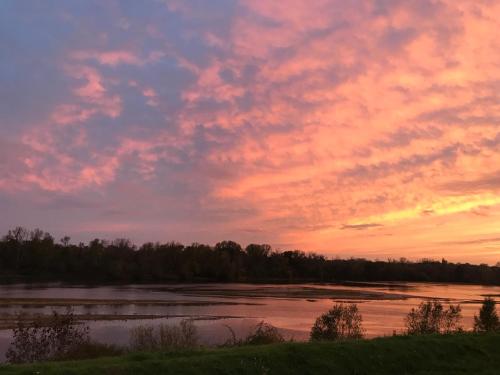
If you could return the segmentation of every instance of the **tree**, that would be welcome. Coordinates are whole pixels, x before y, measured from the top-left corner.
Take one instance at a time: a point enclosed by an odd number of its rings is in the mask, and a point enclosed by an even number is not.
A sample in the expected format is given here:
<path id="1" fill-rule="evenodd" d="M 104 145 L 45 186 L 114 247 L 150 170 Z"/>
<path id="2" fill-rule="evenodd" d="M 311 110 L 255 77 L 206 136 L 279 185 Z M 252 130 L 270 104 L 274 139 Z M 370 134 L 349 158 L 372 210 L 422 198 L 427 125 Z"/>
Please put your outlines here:
<path id="1" fill-rule="evenodd" d="M 244 254 L 243 250 L 239 244 L 233 241 L 223 241 L 216 244 L 214 250 L 218 253 L 220 257 L 221 274 L 223 281 L 234 281 L 238 280 L 240 276 L 241 266 L 241 259 Z"/>
<path id="2" fill-rule="evenodd" d="M 231 241 L 221 241 L 214 247 L 202 244 L 185 245 L 175 242 L 161 243 L 148 243 L 138 248 L 126 238 L 110 241 L 96 239 L 86 244 L 72 245 L 68 236 L 56 242 L 50 234 L 39 229 L 29 230 L 18 226 L 0 239 L 0 280 L 55 281 L 118 282 L 231 281 L 237 282 L 254 281 L 286 281 L 293 282 L 316 281 L 326 282 L 357 281 L 431 281 L 477 283 L 500 285 L 500 267 L 454 263 L 427 259 L 420 262 L 412 262 L 405 259 L 384 261 L 372 261 L 364 259 L 329 259 L 323 256 L 298 250 L 290 251 L 273 251 L 269 244 L 250 244 L 243 250 L 238 243 Z"/>
<path id="3" fill-rule="evenodd" d="M 356 304 L 342 305 L 344 304 L 336 304 L 326 313 L 317 318 L 311 330 L 310 337 L 312 341 L 321 340 L 356 339 L 363 338 L 362 317 Z"/>
<path id="4" fill-rule="evenodd" d="M 483 301 L 482 306 L 479 312 L 479 316 L 474 316 L 474 332 L 494 332 L 500 330 L 500 322 L 497 313 L 494 299 L 490 297 L 486 297 Z"/>
<path id="5" fill-rule="evenodd" d="M 266 244 L 250 244 L 245 248 L 246 258 L 246 270 L 249 276 L 255 278 L 265 278 L 269 276 L 268 272 L 269 256 L 272 250 L 271 246 Z"/>
<path id="6" fill-rule="evenodd" d="M 407 329 L 407 333 L 411 335 L 418 334 L 446 333 L 447 334 L 462 331 L 462 328 L 460 322 L 462 318 L 460 305 L 452 305 L 450 304 L 446 310 L 440 302 L 436 301 L 422 302 L 416 309 L 413 307 L 405 318 L 405 324 Z"/>
<path id="7" fill-rule="evenodd" d="M 258 259 L 267 258 L 271 252 L 272 249 L 270 245 L 264 244 L 249 244 L 245 249 L 245 251 L 249 257 Z"/>
<path id="8" fill-rule="evenodd" d="M 16 227 L 15 229 L 11 230 L 10 229 L 4 239 L 7 241 L 11 241 L 19 243 L 19 244 L 24 242 L 28 240 L 29 238 L 29 231 L 26 229 L 22 227 Z"/>
<path id="9" fill-rule="evenodd" d="M 64 247 L 70 246 L 69 245 L 71 238 L 69 236 L 65 236 L 63 237 L 62 237 L 60 241 Z"/>
<path id="10" fill-rule="evenodd" d="M 218 242 L 215 246 L 215 251 L 226 253 L 230 256 L 231 260 L 233 260 L 237 258 L 242 254 L 242 250 L 241 245 L 233 241 L 220 241 L 222 242 Z"/>
<path id="11" fill-rule="evenodd" d="M 29 231 L 22 227 L 16 227 L 15 229 L 9 230 L 7 235 L 5 236 L 4 241 L 8 243 L 12 243 L 15 250 L 15 261 L 14 266 L 17 272 L 19 271 L 22 259 L 22 255 L 23 245 L 28 241 L 29 237 Z"/>

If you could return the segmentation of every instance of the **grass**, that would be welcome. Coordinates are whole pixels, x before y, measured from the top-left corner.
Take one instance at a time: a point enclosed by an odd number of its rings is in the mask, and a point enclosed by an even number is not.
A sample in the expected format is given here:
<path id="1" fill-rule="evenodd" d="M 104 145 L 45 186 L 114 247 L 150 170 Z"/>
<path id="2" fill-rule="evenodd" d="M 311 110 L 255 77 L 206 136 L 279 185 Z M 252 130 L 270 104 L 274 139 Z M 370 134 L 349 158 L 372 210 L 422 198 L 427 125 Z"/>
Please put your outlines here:
<path id="1" fill-rule="evenodd" d="M 435 336 L 391 337 L 349 342 L 292 343 L 161 353 L 132 353 L 118 357 L 66 362 L 54 362 L 32 365 L 0 366 L 0 375 L 35 374 L 47 375 L 54 374 L 80 375 L 85 374 L 108 374 L 112 375 L 131 374 L 215 374 L 234 375 L 256 374 L 260 375 L 327 374 L 343 375 L 412 374 L 426 375 L 455 374 L 498 374 L 500 367 L 500 335 L 459 334 L 450 336 Z"/>

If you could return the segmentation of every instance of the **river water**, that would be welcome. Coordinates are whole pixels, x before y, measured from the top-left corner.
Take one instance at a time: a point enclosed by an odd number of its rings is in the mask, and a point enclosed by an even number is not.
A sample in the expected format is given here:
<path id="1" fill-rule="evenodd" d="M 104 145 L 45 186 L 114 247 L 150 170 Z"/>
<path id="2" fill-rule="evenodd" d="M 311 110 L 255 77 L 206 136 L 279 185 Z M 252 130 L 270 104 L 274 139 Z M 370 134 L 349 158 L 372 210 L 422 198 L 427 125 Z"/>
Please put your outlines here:
<path id="1" fill-rule="evenodd" d="M 65 311 L 67 305 L 71 305 L 75 314 L 85 316 L 93 338 L 103 342 L 126 345 L 129 340 L 129 330 L 138 325 L 156 325 L 162 323 L 177 323 L 183 319 L 194 319 L 202 342 L 208 345 L 222 344 L 230 335 L 229 326 L 242 338 L 260 321 L 268 322 L 279 328 L 285 337 L 297 340 L 306 340 L 315 318 L 326 311 L 336 302 L 356 302 L 363 317 L 363 325 L 367 337 L 390 335 L 395 331 L 402 332 L 404 328 L 404 317 L 411 308 L 428 299 L 437 299 L 445 303 L 461 303 L 464 329 L 471 329 L 474 315 L 479 309 L 482 299 L 488 294 L 500 301 L 500 287 L 473 285 L 422 283 L 351 283 L 346 284 L 181 284 L 100 286 L 94 287 L 54 284 L 21 284 L 0 286 L 0 322 L 6 322 L 20 312 L 31 314 L 50 314 L 52 310 Z M 0 360 L 11 341 L 12 329 L 0 329 Z"/>

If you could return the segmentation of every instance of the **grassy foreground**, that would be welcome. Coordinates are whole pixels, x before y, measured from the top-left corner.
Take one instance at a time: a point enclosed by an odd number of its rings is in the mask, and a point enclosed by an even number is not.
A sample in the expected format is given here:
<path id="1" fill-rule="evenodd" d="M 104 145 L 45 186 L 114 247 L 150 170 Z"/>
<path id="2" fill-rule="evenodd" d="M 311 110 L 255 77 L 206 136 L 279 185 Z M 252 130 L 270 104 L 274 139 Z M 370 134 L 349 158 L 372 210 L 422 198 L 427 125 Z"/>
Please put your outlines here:
<path id="1" fill-rule="evenodd" d="M 392 337 L 354 342 L 330 343 L 291 343 L 218 349 L 209 349 L 186 352 L 168 353 L 133 353 L 119 357 L 67 362 L 54 362 L 34 365 L 0 366 L 0 374 L 110 374 L 114 375 L 125 374 L 267 374 L 349 374 L 353 375 L 370 374 L 500 374 L 500 335 L 487 335 L 461 334 L 450 336 L 432 336 Z"/>

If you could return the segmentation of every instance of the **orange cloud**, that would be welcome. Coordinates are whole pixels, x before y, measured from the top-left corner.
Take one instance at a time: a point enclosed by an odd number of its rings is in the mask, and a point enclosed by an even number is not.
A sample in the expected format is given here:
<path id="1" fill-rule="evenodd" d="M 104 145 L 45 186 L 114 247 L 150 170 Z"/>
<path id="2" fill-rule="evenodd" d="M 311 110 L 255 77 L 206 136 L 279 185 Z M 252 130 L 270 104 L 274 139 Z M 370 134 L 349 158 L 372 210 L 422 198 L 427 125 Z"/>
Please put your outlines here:
<path id="1" fill-rule="evenodd" d="M 95 42 L 78 43 L 62 53 L 63 77 L 68 80 L 68 95 L 54 103 L 47 115 L 15 134 L 20 142 L 34 152 L 32 156 L 20 155 L 8 164 L 22 165 L 19 172 L 0 179 L 0 191 L 19 184 L 68 195 L 95 191 L 110 195 L 117 185 L 133 182 L 150 188 L 155 199 L 154 208 L 178 204 L 186 216 L 168 227 L 185 233 L 195 224 L 213 235 L 320 251 L 327 254 L 379 257 L 446 257 L 451 259 L 496 262 L 500 253 L 495 229 L 499 224 L 500 69 L 497 34 L 500 5 L 490 1 L 357 1 L 322 0 L 314 2 L 237 1 L 230 7 L 177 1 L 161 5 L 143 28 L 132 19 L 122 20 L 119 34 L 104 26 Z M 138 198 L 133 191 L 121 204 Z"/>

